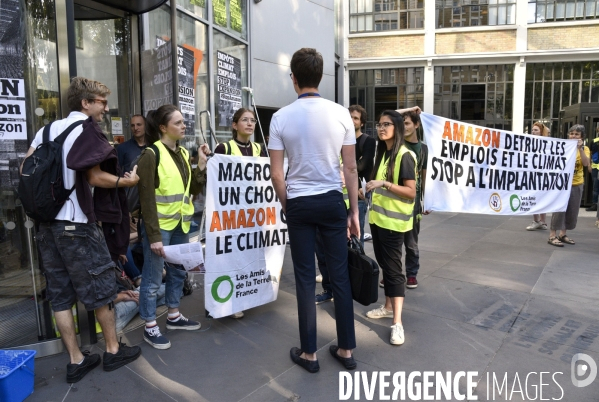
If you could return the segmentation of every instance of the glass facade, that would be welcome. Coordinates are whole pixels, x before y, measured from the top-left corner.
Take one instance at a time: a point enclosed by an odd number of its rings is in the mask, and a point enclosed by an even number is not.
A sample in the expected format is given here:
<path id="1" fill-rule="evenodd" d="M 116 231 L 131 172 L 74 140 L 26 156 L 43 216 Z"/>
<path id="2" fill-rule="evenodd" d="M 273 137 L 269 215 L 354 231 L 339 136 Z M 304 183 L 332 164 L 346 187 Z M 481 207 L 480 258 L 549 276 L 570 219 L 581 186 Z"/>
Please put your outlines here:
<path id="1" fill-rule="evenodd" d="M 355 70 L 349 72 L 350 90 L 350 105 L 359 104 L 367 110 L 368 118 L 364 131 L 370 135 L 375 135 L 374 124 L 377 118 L 383 110 L 390 109 L 394 110 L 414 106 L 423 107 L 424 68 L 401 68 L 397 69 Z"/>
<path id="2" fill-rule="evenodd" d="M 526 67 L 525 108 L 524 114 L 525 124 L 525 131 L 530 132 L 534 122 L 541 121 L 551 129 L 552 136 L 558 136 L 558 128 L 559 112 L 568 106 L 583 102 L 599 102 L 599 62 L 543 63 L 529 63 Z"/>
<path id="3" fill-rule="evenodd" d="M 511 130 L 512 126 L 512 109 L 514 65 L 477 65 L 475 66 L 457 66 L 435 67 L 434 88 L 435 95 L 434 106 L 434 114 L 441 116 L 482 126 Z"/>
<path id="4" fill-rule="evenodd" d="M 420 29 L 424 28 L 424 0 L 350 0 L 350 33 L 411 29 Z"/>
<path id="5" fill-rule="evenodd" d="M 515 24 L 516 4 L 516 0 L 435 0 L 436 27 L 438 28 L 503 25 Z"/>
<path id="6" fill-rule="evenodd" d="M 578 20 L 589 19 L 594 19 L 599 17 L 599 0 L 529 0 L 528 5 L 528 23 L 535 23 Z"/>

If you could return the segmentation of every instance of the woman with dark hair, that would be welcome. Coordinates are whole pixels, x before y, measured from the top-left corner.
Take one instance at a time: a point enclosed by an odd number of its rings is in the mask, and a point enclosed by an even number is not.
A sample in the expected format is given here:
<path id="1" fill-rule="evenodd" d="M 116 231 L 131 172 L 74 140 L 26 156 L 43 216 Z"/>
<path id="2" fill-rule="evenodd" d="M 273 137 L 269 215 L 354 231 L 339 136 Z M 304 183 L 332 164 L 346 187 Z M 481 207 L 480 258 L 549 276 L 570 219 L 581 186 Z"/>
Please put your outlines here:
<path id="1" fill-rule="evenodd" d="M 367 317 L 375 319 L 389 317 L 393 318 L 390 341 L 394 345 L 402 345 L 405 339 L 401 316 L 402 308 L 405 295 L 406 276 L 402 271 L 401 254 L 404 234 L 413 228 L 413 219 L 414 199 L 416 195 L 416 155 L 404 145 L 404 134 L 405 128 L 402 115 L 393 110 L 384 110 L 376 126 L 379 138 L 371 180 L 366 184 L 366 191 L 372 191 L 372 206 L 369 217 L 369 222 L 372 234 L 375 257 L 383 272 L 384 289 L 387 305 L 391 304 L 392 310 L 387 310 L 384 304 L 377 308 L 366 313 Z"/>
<path id="2" fill-rule="evenodd" d="M 232 139 L 224 143 L 219 144 L 215 150 L 215 154 L 222 154 L 236 156 L 260 156 L 267 157 L 266 149 L 259 144 L 251 141 L 251 137 L 254 133 L 256 122 L 255 116 L 252 110 L 245 108 L 240 108 L 234 113 L 232 120 Z"/>
<path id="3" fill-rule="evenodd" d="M 167 329 L 197 330 L 202 324 L 187 319 L 178 311 L 186 272 L 172 265 L 164 263 L 165 252 L 164 246 L 188 243 L 190 226 L 194 209 L 190 195 L 199 194 L 206 181 L 206 171 L 207 155 L 211 152 L 206 144 L 200 147 L 198 167 L 192 171 L 187 150 L 178 144 L 184 137 L 186 128 L 182 114 L 174 105 L 164 105 L 148 116 L 148 135 L 158 135 L 160 139 L 149 146 L 142 154 L 138 163 L 140 179 L 138 186 L 139 190 L 142 219 L 140 229 L 144 250 L 144 265 L 140 293 L 140 317 L 146 321 L 144 340 L 157 349 L 167 349 L 171 347 L 170 341 L 162 335 L 156 322 L 156 308 L 157 292 L 161 285 L 163 268 L 166 268 L 166 304 L 168 308 Z"/>
<path id="4" fill-rule="evenodd" d="M 546 217 L 546 212 L 541 214 L 533 214 L 533 223 L 526 227 L 526 230 L 530 231 L 539 230 L 547 230 Z M 532 135 L 547 137 L 549 136 L 549 129 L 541 122 L 539 121 L 535 123 L 534 122 L 531 132 Z"/>

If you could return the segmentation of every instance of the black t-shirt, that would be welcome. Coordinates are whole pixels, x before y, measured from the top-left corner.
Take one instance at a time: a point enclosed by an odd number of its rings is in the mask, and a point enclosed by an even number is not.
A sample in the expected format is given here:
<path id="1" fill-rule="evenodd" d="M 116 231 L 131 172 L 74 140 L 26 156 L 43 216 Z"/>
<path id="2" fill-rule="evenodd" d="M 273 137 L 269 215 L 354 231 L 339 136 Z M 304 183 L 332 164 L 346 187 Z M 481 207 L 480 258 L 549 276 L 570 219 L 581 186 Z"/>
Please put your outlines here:
<path id="1" fill-rule="evenodd" d="M 415 161 L 411 154 L 407 153 L 403 155 L 401 160 L 400 171 L 398 182 L 393 184 L 403 185 L 403 180 L 416 180 L 415 167 Z M 387 150 L 385 153 L 384 160 L 388 159 L 391 155 L 391 150 Z M 392 178 L 388 178 L 385 180 L 392 182 Z"/>

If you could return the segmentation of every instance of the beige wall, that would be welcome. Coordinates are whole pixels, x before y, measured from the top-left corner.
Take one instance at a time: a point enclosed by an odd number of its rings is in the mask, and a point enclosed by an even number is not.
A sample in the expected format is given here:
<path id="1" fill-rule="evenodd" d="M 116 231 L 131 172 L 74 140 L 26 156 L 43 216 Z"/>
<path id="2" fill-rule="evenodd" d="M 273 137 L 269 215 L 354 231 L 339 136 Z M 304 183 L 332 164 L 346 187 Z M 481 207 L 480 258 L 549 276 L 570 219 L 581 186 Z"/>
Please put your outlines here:
<path id="1" fill-rule="evenodd" d="M 586 25 L 577 27 L 553 27 L 533 29 L 528 29 L 528 50 L 539 50 L 562 49 L 599 47 L 599 25 Z"/>
<path id="2" fill-rule="evenodd" d="M 500 52 L 516 50 L 516 29 L 511 30 L 449 33 L 440 33 L 436 34 L 436 45 L 435 43 L 436 54 L 474 53 Z"/>
<path id="3" fill-rule="evenodd" d="M 349 58 L 389 57 L 420 55 L 424 55 L 424 35 L 397 35 L 395 36 L 382 36 L 355 38 L 349 38 Z"/>

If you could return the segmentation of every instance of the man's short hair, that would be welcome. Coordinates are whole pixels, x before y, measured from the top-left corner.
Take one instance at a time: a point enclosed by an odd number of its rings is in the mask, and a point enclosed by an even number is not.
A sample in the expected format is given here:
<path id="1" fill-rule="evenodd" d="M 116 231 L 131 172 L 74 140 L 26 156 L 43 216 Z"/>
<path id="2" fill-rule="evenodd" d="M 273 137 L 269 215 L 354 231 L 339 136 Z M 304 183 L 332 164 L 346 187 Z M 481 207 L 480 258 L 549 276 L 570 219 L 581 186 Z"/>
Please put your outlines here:
<path id="1" fill-rule="evenodd" d="M 356 104 L 357 105 L 351 105 L 348 109 L 350 113 L 355 112 L 361 113 L 360 114 L 360 119 L 361 125 L 365 125 L 367 120 L 367 113 L 365 109 L 361 106 Z"/>
<path id="2" fill-rule="evenodd" d="M 111 93 L 110 89 L 105 85 L 97 81 L 88 79 L 83 77 L 74 77 L 72 80 L 67 92 L 67 104 L 71 112 L 72 111 L 79 111 L 83 110 L 82 101 L 86 99 L 89 100 L 95 99 L 97 96 L 106 97 Z"/>
<path id="3" fill-rule="evenodd" d="M 290 67 L 300 89 L 305 88 L 317 88 L 323 76 L 323 59 L 321 54 L 316 49 L 310 48 L 302 48 L 294 53 L 292 57 Z"/>
<path id="4" fill-rule="evenodd" d="M 409 117 L 411 121 L 414 125 L 420 125 L 421 120 L 419 114 L 411 110 L 408 111 L 403 113 L 404 121 L 406 117 Z"/>

